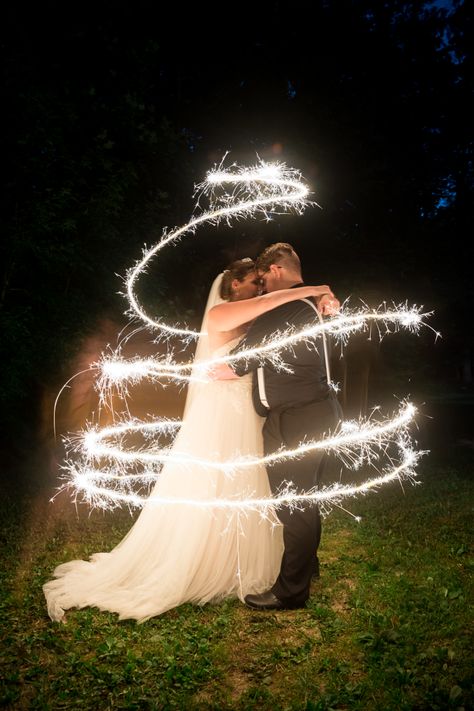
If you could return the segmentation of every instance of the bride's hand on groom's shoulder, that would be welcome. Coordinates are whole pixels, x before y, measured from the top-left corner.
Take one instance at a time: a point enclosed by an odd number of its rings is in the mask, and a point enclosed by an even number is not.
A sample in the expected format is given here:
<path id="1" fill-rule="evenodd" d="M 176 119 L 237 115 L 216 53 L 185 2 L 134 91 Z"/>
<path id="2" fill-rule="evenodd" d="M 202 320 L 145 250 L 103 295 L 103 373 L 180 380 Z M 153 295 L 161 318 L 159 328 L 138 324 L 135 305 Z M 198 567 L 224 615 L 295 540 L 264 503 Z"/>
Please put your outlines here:
<path id="1" fill-rule="evenodd" d="M 329 316 L 337 315 L 340 310 L 340 302 L 334 295 L 331 291 L 322 294 L 317 301 L 317 306 L 318 310 L 322 315 Z"/>
<path id="2" fill-rule="evenodd" d="M 331 288 L 327 285 L 318 285 L 309 287 L 316 302 L 318 310 L 322 315 L 329 316 L 338 314 L 340 310 L 340 302 L 334 294 Z"/>

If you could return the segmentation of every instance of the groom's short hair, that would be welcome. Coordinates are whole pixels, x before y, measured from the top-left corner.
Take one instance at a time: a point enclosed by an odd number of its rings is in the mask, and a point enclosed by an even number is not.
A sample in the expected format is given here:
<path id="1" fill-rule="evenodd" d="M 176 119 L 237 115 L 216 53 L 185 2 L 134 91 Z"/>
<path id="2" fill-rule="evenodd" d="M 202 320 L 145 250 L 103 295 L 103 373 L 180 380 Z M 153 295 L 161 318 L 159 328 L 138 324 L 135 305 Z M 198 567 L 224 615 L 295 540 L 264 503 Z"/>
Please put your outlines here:
<path id="1" fill-rule="evenodd" d="M 301 263 L 299 258 L 293 247 L 289 243 L 280 242 L 267 246 L 258 257 L 255 264 L 257 272 L 262 273 L 267 273 L 272 264 L 280 265 L 292 271 L 301 272 Z"/>

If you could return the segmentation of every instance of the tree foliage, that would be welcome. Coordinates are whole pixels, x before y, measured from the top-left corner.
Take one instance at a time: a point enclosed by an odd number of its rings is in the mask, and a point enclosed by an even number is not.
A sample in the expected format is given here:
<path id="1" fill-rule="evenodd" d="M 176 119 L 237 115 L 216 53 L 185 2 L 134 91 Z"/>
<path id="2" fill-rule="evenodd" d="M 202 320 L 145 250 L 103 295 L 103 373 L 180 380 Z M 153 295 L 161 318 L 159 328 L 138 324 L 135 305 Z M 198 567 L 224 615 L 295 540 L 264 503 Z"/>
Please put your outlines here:
<path id="1" fill-rule="evenodd" d="M 121 311 L 118 277 L 138 257 L 142 243 L 157 240 L 163 226 L 181 224 L 189 217 L 191 185 L 230 148 L 231 159 L 280 158 L 302 169 L 323 208 L 298 221 L 236 226 L 229 239 L 186 244 L 153 279 L 150 298 L 166 300 L 180 294 L 179 309 L 201 304 L 209 276 L 234 256 L 253 255 L 271 241 L 285 239 L 297 243 L 309 279 L 333 284 L 343 296 L 350 293 L 421 300 L 437 309 L 446 343 L 438 366 L 448 372 L 468 356 L 472 345 L 460 322 L 472 317 L 471 212 L 473 186 L 470 86 L 472 8 L 468 2 L 434 3 L 319 0 L 296 7 L 285 1 L 253 4 L 251 17 L 245 10 L 225 25 L 204 6 L 194 18 L 173 7 L 167 23 L 152 21 L 148 6 L 103 2 L 92 11 L 85 7 L 71 20 L 69 9 L 55 3 L 39 8 L 14 7 L 4 23 L 2 48 L 6 97 L 3 166 L 0 323 L 4 366 L 3 411 L 22 413 L 26 402 L 45 379 L 65 377 L 60 370 L 77 342 L 103 310 Z M 195 60 L 185 59 L 184 44 Z"/>

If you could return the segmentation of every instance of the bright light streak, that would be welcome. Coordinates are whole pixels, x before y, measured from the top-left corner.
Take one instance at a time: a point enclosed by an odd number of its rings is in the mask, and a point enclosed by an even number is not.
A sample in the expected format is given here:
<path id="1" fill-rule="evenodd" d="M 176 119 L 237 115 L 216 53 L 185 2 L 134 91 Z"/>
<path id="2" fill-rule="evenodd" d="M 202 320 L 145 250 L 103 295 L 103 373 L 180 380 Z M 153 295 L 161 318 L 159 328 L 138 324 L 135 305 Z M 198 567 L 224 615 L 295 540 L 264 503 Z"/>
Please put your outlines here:
<path id="1" fill-rule="evenodd" d="M 409 478 L 416 479 L 415 467 L 423 452 L 416 452 L 404 443 L 400 447 L 404 457 L 399 465 L 380 475 L 359 484 L 344 485 L 337 483 L 322 489 L 313 489 L 301 494 L 291 492 L 291 484 L 278 496 L 271 498 L 259 498 L 253 497 L 238 499 L 192 499 L 180 497 L 141 496 L 135 493 L 129 493 L 113 490 L 90 482 L 95 477 L 93 472 L 77 472 L 73 483 L 76 491 L 81 492 L 89 503 L 98 506 L 101 502 L 116 503 L 125 503 L 134 507 L 140 507 L 147 503 L 158 505 L 175 505 L 209 509 L 225 509 L 243 512 L 258 511 L 266 518 L 270 511 L 281 506 L 288 506 L 292 508 L 300 508 L 312 504 L 326 505 L 331 504 L 337 506 L 343 499 L 366 493 L 390 482 Z"/>
<path id="2" fill-rule="evenodd" d="M 70 448 L 81 455 L 65 466 L 68 475 L 65 486 L 80 494 L 92 505 L 105 507 L 118 505 L 141 506 L 147 501 L 162 505 L 181 505 L 240 510 L 259 510 L 264 516 L 276 506 L 285 505 L 299 507 L 316 502 L 324 506 L 380 486 L 395 479 L 415 478 L 414 467 L 420 455 L 410 447 L 407 430 L 417 411 L 413 405 L 405 403 L 394 417 L 375 421 L 371 419 L 342 423 L 338 430 L 317 441 L 309 439 L 294 449 L 280 451 L 266 457 L 239 456 L 227 461 L 201 459 L 178 450 L 171 445 L 160 447 L 158 443 L 160 435 L 170 436 L 180 428 L 180 421 L 158 420 L 146 423 L 132 420 L 102 429 L 90 429 L 69 442 Z M 137 280 L 145 273 L 151 260 L 165 247 L 174 245 L 185 235 L 193 235 L 200 225 L 263 215 L 266 220 L 273 214 L 293 211 L 299 214 L 310 204 L 309 193 L 299 173 L 280 163 L 269 164 L 262 161 L 254 168 L 242 168 L 236 165 L 224 170 L 221 165 L 207 175 L 205 182 L 196 188 L 198 200 L 195 216 L 185 225 L 164 234 L 158 244 L 146 251 L 128 275 L 126 289 L 132 315 L 165 338 L 174 337 L 185 343 L 199 336 L 198 332 L 151 317 L 139 303 L 136 293 Z M 366 463 L 371 466 L 382 455 L 386 455 L 396 442 L 402 462 L 359 485 L 336 485 L 300 494 L 293 492 L 290 485 L 277 497 L 258 499 L 242 492 L 242 498 L 237 500 L 214 499 L 207 501 L 178 498 L 150 498 L 136 492 L 133 488 L 151 486 L 157 479 L 164 463 L 171 462 L 181 464 L 183 471 L 192 466 L 198 477 L 200 471 L 218 470 L 235 477 L 240 469 L 293 460 L 315 450 L 333 452 L 348 466 L 355 469 Z M 404 304 L 388 308 L 385 304 L 376 309 L 349 309 L 346 305 L 339 315 L 322 322 L 315 322 L 300 330 L 288 329 L 275 333 L 257 348 L 250 348 L 206 361 L 192 374 L 193 363 L 177 363 L 170 355 L 165 358 L 123 359 L 119 352 L 104 357 L 94 366 L 98 371 L 97 384 L 103 403 L 110 389 L 117 389 L 125 397 L 129 386 L 146 379 L 163 382 L 186 383 L 190 381 L 208 382 L 208 369 L 218 364 L 252 360 L 270 362 L 277 368 L 284 368 L 283 351 L 302 341 L 314 349 L 316 340 L 324 332 L 345 343 L 351 334 L 373 328 L 381 338 L 402 328 L 416 333 L 428 315 L 419 308 Z M 151 442 L 135 450 L 128 445 L 127 436 L 137 433 Z M 202 197 L 209 200 L 209 208 L 201 212 L 198 204 Z M 93 466 L 105 461 L 107 466 Z"/>
<path id="3" fill-rule="evenodd" d="M 427 326 L 424 320 L 431 313 L 422 313 L 419 307 L 409 307 L 403 304 L 389 309 L 383 305 L 376 310 L 361 309 L 353 311 L 343 310 L 341 314 L 322 323 L 315 323 L 298 331 L 289 329 L 278 333 L 259 347 L 244 349 L 235 354 L 213 358 L 201 364 L 200 375 L 191 375 L 193 363 L 174 363 L 168 359 L 162 360 L 155 358 L 126 360 L 114 355 L 106 356 L 98 365 L 101 375 L 101 390 L 120 385 L 126 381 L 135 384 L 144 379 L 151 379 L 155 380 L 166 379 L 184 382 L 196 381 L 204 382 L 208 380 L 206 373 L 211 367 L 223 363 L 231 364 L 243 360 L 257 359 L 271 361 L 276 368 L 281 364 L 280 355 L 285 348 L 290 348 L 303 340 L 309 344 L 324 332 L 345 343 L 352 334 L 366 330 L 372 325 L 377 329 L 379 338 L 397 331 L 401 327 L 415 333 L 423 326 Z"/>
<path id="4" fill-rule="evenodd" d="M 255 216 L 260 211 L 267 219 L 270 212 L 294 210 L 300 214 L 309 203 L 308 189 L 300 179 L 300 175 L 297 171 L 289 169 L 282 163 L 268 164 L 262 161 L 256 168 L 248 169 L 233 165 L 227 170 L 217 169 L 209 172 L 205 182 L 196 188 L 196 192 L 209 197 L 210 209 L 195 217 L 183 226 L 163 235 L 162 239 L 150 250 L 145 251 L 142 258 L 129 273 L 127 280 L 127 292 L 133 316 L 139 316 L 147 326 L 163 331 L 170 335 L 179 336 L 189 339 L 198 337 L 201 333 L 188 329 L 169 325 L 150 317 L 140 305 L 135 293 L 136 283 L 140 275 L 144 273 L 150 260 L 165 247 L 177 242 L 185 234 L 195 232 L 196 228 L 206 222 L 216 225 L 223 220 Z M 213 186 L 221 186 L 227 183 L 239 187 L 238 194 L 231 193 L 215 196 Z"/>
<path id="5" fill-rule="evenodd" d="M 314 450 L 334 451 L 349 454 L 351 447 L 363 448 L 385 443 L 385 438 L 404 430 L 414 417 L 416 409 L 411 403 L 407 403 L 395 417 L 380 422 L 342 423 L 341 432 L 318 441 L 310 440 L 293 449 L 287 449 L 262 457 L 237 457 L 229 461 L 221 461 L 202 459 L 168 448 L 155 451 L 132 451 L 108 445 L 102 441 L 109 437 L 116 437 L 130 432 L 145 431 L 168 432 L 180 426 L 180 421 L 169 421 L 150 423 L 146 425 L 124 423 L 119 426 L 87 431 L 84 436 L 84 450 L 90 459 L 99 459 L 105 457 L 118 461 L 159 464 L 171 461 L 187 464 L 191 462 L 204 469 L 215 469 L 230 473 L 238 469 L 270 464 L 300 457 Z"/>

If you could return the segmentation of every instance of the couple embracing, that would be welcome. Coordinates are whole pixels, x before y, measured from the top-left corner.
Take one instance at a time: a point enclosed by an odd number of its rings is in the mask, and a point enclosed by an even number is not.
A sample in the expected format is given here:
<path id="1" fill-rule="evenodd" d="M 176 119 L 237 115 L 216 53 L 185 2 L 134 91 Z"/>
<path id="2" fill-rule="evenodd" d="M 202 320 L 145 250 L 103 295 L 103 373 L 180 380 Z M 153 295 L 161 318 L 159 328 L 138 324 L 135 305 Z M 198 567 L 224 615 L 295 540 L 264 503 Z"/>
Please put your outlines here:
<path id="1" fill-rule="evenodd" d="M 230 475 L 209 462 L 223 462 L 238 456 L 270 454 L 284 447 L 293 449 L 306 438 L 315 439 L 338 424 L 341 411 L 328 381 L 323 344 L 311 349 L 303 341 L 282 352 L 283 370 L 259 357 L 214 367 L 210 382 L 190 386 L 182 426 L 173 444 L 173 454 L 184 455 L 165 464 L 149 500 L 125 538 L 110 553 L 97 553 L 88 561 L 75 560 L 61 565 L 54 571 L 55 578 L 43 586 L 51 619 L 64 622 L 66 609 L 91 606 L 118 613 L 121 619 L 130 618 L 143 621 L 186 602 L 203 604 L 236 595 L 253 609 L 289 609 L 303 606 L 308 598 L 311 580 L 317 566 L 317 551 L 321 533 L 320 515 L 315 503 L 293 511 L 283 504 L 264 517 L 253 509 L 243 515 L 231 514 L 225 508 L 200 506 L 199 502 L 222 499 L 263 498 L 277 495 L 283 486 L 291 482 L 292 489 L 301 494 L 322 483 L 325 455 L 317 450 L 290 462 L 273 463 L 266 471 L 262 464 L 238 469 Z M 317 314 L 335 314 L 340 304 L 327 286 L 305 286 L 302 281 L 300 259 L 287 242 L 269 246 L 254 262 L 248 258 L 236 261 L 215 279 L 209 295 L 196 354 L 196 361 L 259 345 L 274 332 L 288 327 L 303 328 L 318 318 Z M 159 498 L 181 498 L 178 503 L 159 503 Z"/>

